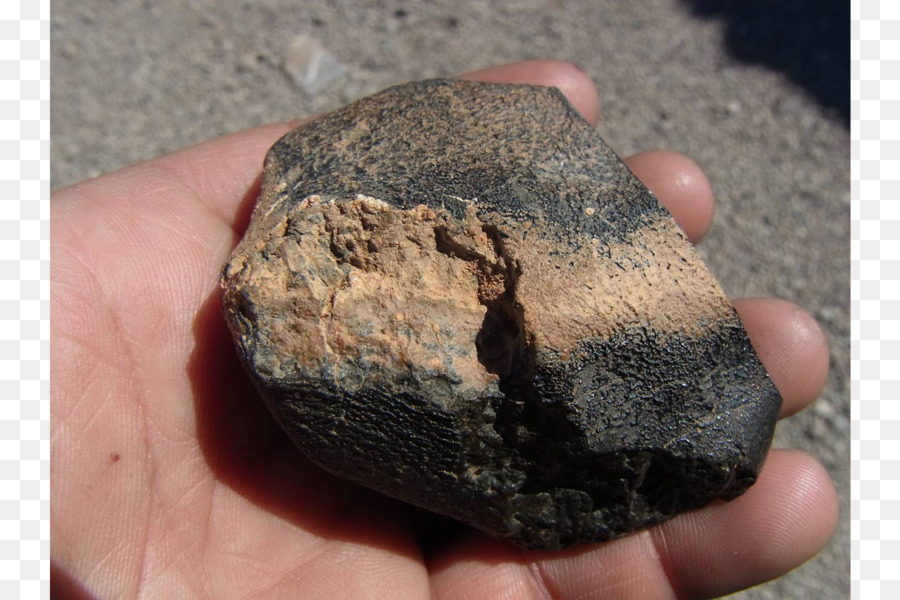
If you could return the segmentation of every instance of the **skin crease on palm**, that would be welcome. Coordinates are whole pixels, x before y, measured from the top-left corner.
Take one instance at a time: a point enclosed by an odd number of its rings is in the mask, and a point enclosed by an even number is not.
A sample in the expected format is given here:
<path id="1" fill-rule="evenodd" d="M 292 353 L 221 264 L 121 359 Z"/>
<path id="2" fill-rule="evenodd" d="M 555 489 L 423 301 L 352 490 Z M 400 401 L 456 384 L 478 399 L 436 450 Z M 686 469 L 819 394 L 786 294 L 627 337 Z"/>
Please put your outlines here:
<path id="1" fill-rule="evenodd" d="M 735 501 L 715 504 L 616 541 L 553 552 L 527 552 L 469 529 L 423 548 L 406 506 L 330 476 L 301 457 L 275 425 L 242 370 L 218 308 L 217 281 L 220 268 L 245 229 L 257 191 L 263 154 L 293 124 L 275 124 L 225 137 L 60 190 L 52 198 L 52 329 L 51 512 L 53 593 L 55 597 L 147 598 L 707 598 L 729 593 L 781 575 L 813 556 L 829 540 L 837 519 L 837 496 L 825 471 L 813 458 L 796 450 L 772 450 L 756 485 Z M 784 398 L 783 417 L 805 408 L 822 391 L 828 368 L 827 340 L 813 319 L 799 307 L 775 299 L 740 299 L 735 303 L 756 349 Z M 627 159 L 627 163 L 669 209 L 694 243 L 700 241 L 712 223 L 713 199 L 709 183 L 697 165 L 683 155 L 649 151 Z M 590 123 L 599 119 L 599 96 L 589 77 L 569 63 L 530 60 L 468 74 L 467 79 L 557 86 Z"/>

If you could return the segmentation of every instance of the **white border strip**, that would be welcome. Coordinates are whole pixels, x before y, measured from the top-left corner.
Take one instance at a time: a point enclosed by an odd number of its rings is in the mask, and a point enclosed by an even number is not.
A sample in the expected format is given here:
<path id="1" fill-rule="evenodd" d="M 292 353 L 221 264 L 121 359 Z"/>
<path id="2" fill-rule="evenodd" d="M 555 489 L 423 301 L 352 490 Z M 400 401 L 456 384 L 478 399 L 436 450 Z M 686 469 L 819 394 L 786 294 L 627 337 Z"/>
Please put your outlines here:
<path id="1" fill-rule="evenodd" d="M 900 466 L 900 335 L 900 310 L 900 179 L 895 158 L 900 160 L 900 4 L 895 0 L 854 0 L 851 10 L 851 135 L 852 212 L 851 243 L 852 274 L 851 279 L 852 342 L 851 351 L 852 394 L 851 489 L 851 565 L 853 598 L 900 598 Z"/>
<path id="2" fill-rule="evenodd" d="M 49 598 L 50 546 L 49 266 L 50 90 L 50 0 L 6 0 L 0 3 L 0 249 L 0 449 L 0 549 L 17 543 L 18 552 L 0 552 L 0 598 Z"/>

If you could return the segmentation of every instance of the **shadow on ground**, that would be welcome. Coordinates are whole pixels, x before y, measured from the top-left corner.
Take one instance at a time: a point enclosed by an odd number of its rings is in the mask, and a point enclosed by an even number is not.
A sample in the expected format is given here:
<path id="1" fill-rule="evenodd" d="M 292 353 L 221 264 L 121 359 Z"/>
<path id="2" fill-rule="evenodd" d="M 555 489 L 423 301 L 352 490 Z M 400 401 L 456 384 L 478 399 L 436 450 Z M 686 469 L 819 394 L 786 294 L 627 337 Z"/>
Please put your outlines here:
<path id="1" fill-rule="evenodd" d="M 850 3 L 845 0 L 763 0 L 751 2 L 744 0 L 682 0 L 696 16 L 724 18 L 727 26 L 725 43 L 730 54 L 740 61 L 762 65 L 781 72 L 810 93 L 825 107 L 834 111 L 849 128 L 850 117 Z"/>

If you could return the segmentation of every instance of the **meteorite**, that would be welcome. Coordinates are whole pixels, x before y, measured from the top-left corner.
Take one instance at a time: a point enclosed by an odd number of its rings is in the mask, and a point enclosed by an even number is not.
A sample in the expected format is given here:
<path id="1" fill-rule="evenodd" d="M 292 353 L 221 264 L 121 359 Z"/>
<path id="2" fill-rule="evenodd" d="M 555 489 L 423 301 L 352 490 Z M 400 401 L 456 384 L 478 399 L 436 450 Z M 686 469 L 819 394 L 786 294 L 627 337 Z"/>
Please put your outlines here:
<path id="1" fill-rule="evenodd" d="M 222 272 L 223 310 L 239 354 L 275 418 L 307 456 L 332 473 L 530 548 L 559 548 L 578 543 L 609 540 L 720 498 L 734 499 L 754 482 L 772 438 L 781 398 L 758 359 L 731 304 L 670 215 L 555 88 L 433 80 L 393 87 L 288 133 L 271 148 L 264 164 L 262 190 L 248 229 Z"/>

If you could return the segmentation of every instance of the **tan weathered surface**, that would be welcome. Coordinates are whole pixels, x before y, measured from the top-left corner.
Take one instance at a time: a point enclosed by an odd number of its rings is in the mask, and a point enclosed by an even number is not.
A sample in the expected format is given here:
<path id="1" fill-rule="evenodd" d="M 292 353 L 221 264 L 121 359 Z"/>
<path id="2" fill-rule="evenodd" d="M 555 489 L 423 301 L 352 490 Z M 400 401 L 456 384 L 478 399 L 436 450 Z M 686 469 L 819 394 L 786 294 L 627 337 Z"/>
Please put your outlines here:
<path id="1" fill-rule="evenodd" d="M 462 220 L 424 205 L 405 210 L 360 194 L 354 199 L 326 200 L 314 195 L 295 205 L 264 240 L 248 240 L 231 261 L 229 285 L 270 301 L 272 312 L 284 321 L 270 324 L 273 334 L 269 341 L 286 362 L 293 359 L 308 367 L 359 359 L 373 364 L 414 365 L 422 369 L 453 373 L 462 379 L 463 387 L 481 390 L 509 366 L 492 369 L 481 364 L 476 343 L 488 306 L 507 301 L 502 310 L 519 312 L 526 344 L 567 357 L 581 339 L 610 337 L 628 326 L 647 326 L 661 333 L 700 336 L 723 319 L 733 319 L 731 308 L 715 281 L 671 220 L 660 221 L 634 232 L 626 241 L 604 245 L 595 237 L 576 249 L 553 242 L 561 235 L 550 223 L 522 224 L 507 219 L 500 227 L 480 221 L 474 202 Z M 269 257 L 264 263 L 255 258 L 260 252 Z"/>

